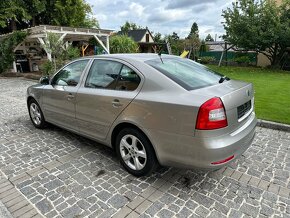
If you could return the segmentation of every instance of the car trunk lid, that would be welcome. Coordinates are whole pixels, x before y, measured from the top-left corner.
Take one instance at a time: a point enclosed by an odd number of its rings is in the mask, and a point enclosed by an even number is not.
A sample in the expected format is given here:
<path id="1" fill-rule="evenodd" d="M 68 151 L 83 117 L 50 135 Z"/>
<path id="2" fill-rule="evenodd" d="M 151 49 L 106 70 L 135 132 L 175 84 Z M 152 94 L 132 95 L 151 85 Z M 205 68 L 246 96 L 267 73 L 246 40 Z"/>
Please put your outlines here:
<path id="1" fill-rule="evenodd" d="M 254 92 L 253 87 L 251 83 L 242 82 L 242 81 L 229 80 L 217 85 L 212 86 L 192 91 L 196 94 L 209 97 L 209 99 L 215 97 L 219 97 L 222 101 L 224 105 L 227 118 L 228 122 L 228 129 L 234 131 L 245 123 L 247 119 L 253 110 L 254 106 Z"/>

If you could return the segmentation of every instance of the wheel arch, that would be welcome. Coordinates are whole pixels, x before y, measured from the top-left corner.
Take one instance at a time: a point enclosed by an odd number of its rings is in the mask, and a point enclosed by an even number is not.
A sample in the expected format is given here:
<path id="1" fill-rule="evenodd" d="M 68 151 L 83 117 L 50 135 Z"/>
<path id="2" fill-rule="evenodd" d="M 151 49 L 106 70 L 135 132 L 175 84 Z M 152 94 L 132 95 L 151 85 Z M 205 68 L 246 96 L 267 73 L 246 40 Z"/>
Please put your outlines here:
<path id="1" fill-rule="evenodd" d="M 128 122 L 123 122 L 118 124 L 114 127 L 114 128 L 111 135 L 111 145 L 114 150 L 116 149 L 116 139 L 118 134 L 122 129 L 129 128 L 134 128 L 138 130 L 139 131 L 144 134 L 144 135 L 150 143 L 154 151 L 155 156 L 158 162 L 159 162 L 159 158 L 154 145 L 150 139 L 144 131 L 136 125 Z"/>
<path id="2" fill-rule="evenodd" d="M 28 96 L 27 99 L 27 107 L 30 118 L 33 124 L 36 128 L 42 129 L 46 127 L 47 125 L 47 121 L 46 123 L 45 117 L 40 106 L 38 101 L 37 100 L 37 99 L 32 96 Z M 37 106 L 39 109 L 41 116 L 42 120 L 41 118 L 41 122 L 40 124 L 36 124 L 33 122 L 30 112 L 31 114 L 30 109 L 30 105 L 28 104 L 32 101 L 34 102 L 38 105 Z"/>
<path id="3" fill-rule="evenodd" d="M 33 97 L 32 96 L 28 96 L 27 99 L 27 107 L 29 103 L 29 101 L 34 100 L 39 104 L 37 100 Z"/>

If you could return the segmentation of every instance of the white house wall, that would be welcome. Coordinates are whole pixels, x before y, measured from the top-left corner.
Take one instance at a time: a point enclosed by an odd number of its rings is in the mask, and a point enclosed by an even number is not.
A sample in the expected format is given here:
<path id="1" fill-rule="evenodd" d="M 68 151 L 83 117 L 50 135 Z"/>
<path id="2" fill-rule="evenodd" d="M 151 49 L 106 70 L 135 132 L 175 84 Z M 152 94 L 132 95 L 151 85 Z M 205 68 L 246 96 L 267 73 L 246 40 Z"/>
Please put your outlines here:
<path id="1" fill-rule="evenodd" d="M 152 38 L 150 33 L 149 32 L 148 30 L 140 42 L 146 42 L 146 34 L 149 34 L 149 42 L 153 43 L 154 42 L 153 38 Z"/>

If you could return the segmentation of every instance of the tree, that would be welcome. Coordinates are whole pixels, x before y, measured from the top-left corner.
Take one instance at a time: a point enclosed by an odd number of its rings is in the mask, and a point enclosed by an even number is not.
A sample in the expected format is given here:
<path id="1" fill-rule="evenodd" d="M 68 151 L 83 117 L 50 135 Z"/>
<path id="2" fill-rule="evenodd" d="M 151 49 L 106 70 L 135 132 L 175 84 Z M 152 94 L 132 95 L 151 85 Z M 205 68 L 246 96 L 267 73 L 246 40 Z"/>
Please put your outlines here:
<path id="1" fill-rule="evenodd" d="M 290 46 L 290 23 L 289 19 L 290 15 L 290 0 L 282 0 L 282 5 L 277 7 L 275 1 L 267 0 L 256 1 L 242 0 L 237 0 L 233 5 L 233 7 L 225 9 L 222 15 L 225 19 L 224 27 L 226 31 L 225 40 L 237 47 L 246 50 L 253 50 L 259 53 L 263 53 L 270 61 L 272 65 L 278 65 L 287 47 Z"/>
<path id="2" fill-rule="evenodd" d="M 91 16 L 87 15 L 86 18 L 85 18 L 83 23 L 81 27 L 92 28 L 100 28 L 99 23 L 97 19 Z"/>
<path id="3" fill-rule="evenodd" d="M 0 1 L 0 27 L 4 28 L 8 26 L 9 25 L 11 30 L 16 30 L 16 22 L 20 22 L 23 21 L 28 20 L 32 17 L 31 16 L 28 12 L 25 6 L 25 2 L 21 0 L 11 0 L 7 1 Z"/>
<path id="4" fill-rule="evenodd" d="M 61 38 L 61 34 L 51 33 L 47 33 L 47 37 L 44 40 L 44 45 L 42 45 L 43 49 L 47 52 L 51 54 L 54 67 L 54 72 L 56 72 L 56 69 L 64 64 L 65 61 L 71 59 L 75 58 L 79 56 L 79 52 L 76 51 L 79 49 L 73 48 L 71 44 L 64 43 L 64 42 Z"/>
<path id="5" fill-rule="evenodd" d="M 127 33 L 131 30 L 143 29 L 144 28 L 140 26 L 135 23 L 131 22 L 131 23 L 127 21 L 126 20 L 125 24 L 120 27 L 122 33 L 127 34 L 129 34 Z"/>
<path id="6" fill-rule="evenodd" d="M 4 0 L 0 1 L 0 32 L 3 33 L 10 32 L 13 30 L 26 28 L 40 24 L 47 25 L 58 25 L 76 27 L 86 27 L 91 28 L 93 27 L 98 28 L 99 26 L 98 22 L 92 15 L 91 6 L 84 1 L 86 0 Z"/>
<path id="7" fill-rule="evenodd" d="M 25 9 L 29 14 L 31 18 L 30 22 L 31 26 L 35 26 L 37 21 L 36 20 L 38 15 L 45 10 L 46 6 L 46 0 L 23 0 L 23 1 L 25 4 Z"/>
<path id="8" fill-rule="evenodd" d="M 113 53 L 134 53 L 138 52 L 138 46 L 136 42 L 131 38 L 125 35 L 115 35 L 110 38 L 110 52 Z"/>
<path id="9" fill-rule="evenodd" d="M 199 51 L 201 46 L 201 42 L 199 38 L 196 36 L 194 37 L 192 37 L 184 40 L 184 48 L 187 50 L 191 51 L 191 54 L 193 58 L 193 60 L 196 60 L 198 55 L 198 51 Z"/>
<path id="10" fill-rule="evenodd" d="M 212 34 L 208 34 L 206 38 L 205 39 L 206 42 L 210 41 L 214 41 L 214 40 L 211 35 Z"/>
<path id="11" fill-rule="evenodd" d="M 56 0 L 55 5 L 55 11 L 54 9 L 52 20 L 53 20 L 53 24 L 57 25 L 75 27 L 91 27 L 93 26 L 98 27 L 98 24 L 95 19 L 88 17 L 90 16 L 87 15 L 92 13 L 91 6 L 88 4 L 83 0 Z"/>
<path id="12" fill-rule="evenodd" d="M 12 67 L 12 64 L 15 59 L 14 54 L 15 53 L 11 52 L 14 48 L 26 38 L 27 34 L 26 32 L 19 31 L 15 31 L 10 35 L 9 35 L 5 38 L 1 40 L 0 47 L 0 74 Z"/>
<path id="13" fill-rule="evenodd" d="M 37 17 L 40 13 L 44 11 L 46 7 L 46 0 L 10 0 L 8 1 L 4 1 L 0 2 L 0 27 L 4 28 L 4 32 L 8 32 L 12 30 L 20 29 L 29 27 L 30 26 L 35 26 L 36 24 Z"/>
<path id="14" fill-rule="evenodd" d="M 158 32 L 154 34 L 153 38 L 155 43 L 164 43 L 164 39 L 162 39 L 162 37 L 161 33 Z"/>
<path id="15" fill-rule="evenodd" d="M 199 31 L 198 26 L 196 22 L 195 21 L 192 25 L 191 30 L 187 38 L 188 39 L 195 37 L 199 38 Z"/>
<path id="16" fill-rule="evenodd" d="M 201 43 L 199 37 L 199 33 L 198 26 L 196 22 L 195 21 L 192 25 L 191 30 L 187 38 L 185 39 L 184 44 L 185 48 L 192 51 L 193 59 L 195 60 L 197 55 L 197 51 L 199 50 Z"/>
<path id="17" fill-rule="evenodd" d="M 53 23 L 53 19 L 55 8 L 55 6 L 56 0 L 46 0 L 45 9 L 43 12 L 38 15 L 38 19 L 39 23 L 43 24 L 52 25 Z"/>
<path id="18" fill-rule="evenodd" d="M 180 39 L 180 38 L 176 32 L 173 32 L 172 34 L 165 37 L 169 42 L 176 41 Z"/>
<path id="19" fill-rule="evenodd" d="M 44 40 L 44 45 L 42 45 L 43 49 L 48 53 L 50 53 L 52 57 L 52 61 L 54 65 L 54 70 L 55 72 L 57 67 L 56 64 L 56 57 L 61 55 L 62 50 L 63 42 L 64 41 L 60 40 L 60 35 L 55 33 L 48 33 L 46 38 Z"/>
<path id="20" fill-rule="evenodd" d="M 176 32 L 173 32 L 172 34 L 165 36 L 165 41 L 168 41 L 170 43 L 172 54 L 176 55 L 180 55 L 183 50 L 183 42 L 180 38 Z"/>
<path id="21" fill-rule="evenodd" d="M 209 47 L 205 42 L 205 40 L 203 40 L 199 43 L 201 43 L 200 46 L 199 52 L 205 52 L 209 51 Z"/>

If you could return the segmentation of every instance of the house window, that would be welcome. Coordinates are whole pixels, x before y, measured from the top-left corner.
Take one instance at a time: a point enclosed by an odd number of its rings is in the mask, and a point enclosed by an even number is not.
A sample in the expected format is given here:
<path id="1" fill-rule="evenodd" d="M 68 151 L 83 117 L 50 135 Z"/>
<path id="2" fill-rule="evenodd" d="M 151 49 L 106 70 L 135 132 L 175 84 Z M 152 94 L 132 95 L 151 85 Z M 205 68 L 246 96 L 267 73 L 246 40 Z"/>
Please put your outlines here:
<path id="1" fill-rule="evenodd" d="M 146 42 L 149 42 L 149 34 L 146 34 Z"/>

